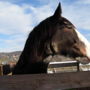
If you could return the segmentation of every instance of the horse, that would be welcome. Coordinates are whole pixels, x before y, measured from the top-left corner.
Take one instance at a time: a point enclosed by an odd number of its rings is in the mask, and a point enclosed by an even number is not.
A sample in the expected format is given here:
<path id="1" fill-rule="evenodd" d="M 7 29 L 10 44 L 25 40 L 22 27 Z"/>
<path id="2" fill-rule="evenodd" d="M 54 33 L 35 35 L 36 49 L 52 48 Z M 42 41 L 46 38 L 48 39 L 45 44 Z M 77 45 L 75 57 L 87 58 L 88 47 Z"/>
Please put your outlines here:
<path id="1" fill-rule="evenodd" d="M 50 55 L 62 55 L 72 57 L 74 58 L 79 57 L 86 57 L 89 62 L 90 58 L 90 46 L 88 41 L 81 33 L 80 34 L 76 28 L 69 20 L 62 16 L 62 12 L 61 5 L 59 2 L 59 4 L 53 15 L 47 18 L 38 24 L 30 33 L 26 41 L 25 46 L 19 59 L 19 60 L 16 65 L 13 71 L 13 75 L 16 74 L 34 74 L 47 73 L 47 69 L 48 65 L 49 62 L 45 62 L 44 59 Z"/>

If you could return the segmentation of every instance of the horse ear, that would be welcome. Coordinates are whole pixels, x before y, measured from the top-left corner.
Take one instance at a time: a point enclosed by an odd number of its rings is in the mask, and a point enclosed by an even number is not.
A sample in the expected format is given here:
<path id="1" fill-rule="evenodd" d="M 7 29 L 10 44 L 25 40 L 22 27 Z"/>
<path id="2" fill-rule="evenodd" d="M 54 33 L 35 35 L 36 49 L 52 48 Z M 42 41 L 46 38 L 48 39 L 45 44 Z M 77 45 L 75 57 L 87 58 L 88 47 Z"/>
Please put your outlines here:
<path id="1" fill-rule="evenodd" d="M 62 13 L 61 4 L 60 2 L 53 16 L 56 18 L 60 18 Z"/>

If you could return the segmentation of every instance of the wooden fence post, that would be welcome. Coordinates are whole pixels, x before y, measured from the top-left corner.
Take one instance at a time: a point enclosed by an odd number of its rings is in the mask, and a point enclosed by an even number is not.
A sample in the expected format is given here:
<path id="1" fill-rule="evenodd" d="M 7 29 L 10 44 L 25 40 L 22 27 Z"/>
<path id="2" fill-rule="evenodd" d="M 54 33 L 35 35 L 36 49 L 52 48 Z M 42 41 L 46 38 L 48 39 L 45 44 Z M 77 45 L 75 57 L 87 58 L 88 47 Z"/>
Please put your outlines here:
<path id="1" fill-rule="evenodd" d="M 80 65 L 79 67 L 80 62 L 77 62 L 77 71 L 80 71 Z"/>
<path id="2" fill-rule="evenodd" d="M 0 65 L 0 76 L 4 75 L 3 74 L 3 65 Z"/>

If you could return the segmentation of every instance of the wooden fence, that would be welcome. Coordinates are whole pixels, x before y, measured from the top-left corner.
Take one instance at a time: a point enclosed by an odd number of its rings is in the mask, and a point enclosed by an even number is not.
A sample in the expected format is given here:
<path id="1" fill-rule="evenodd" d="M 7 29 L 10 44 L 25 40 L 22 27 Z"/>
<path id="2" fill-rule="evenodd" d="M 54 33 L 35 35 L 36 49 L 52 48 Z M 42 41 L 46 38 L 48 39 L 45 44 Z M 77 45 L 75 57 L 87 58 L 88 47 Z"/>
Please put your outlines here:
<path id="1" fill-rule="evenodd" d="M 24 75 L 8 76 L 1 76 L 0 79 L 0 90 L 90 90 L 90 72 L 74 72 L 72 73 L 68 72 L 70 73 L 66 73 L 52 74 L 40 74 Z M 74 89 L 71 89 L 72 88 Z"/>
<path id="2" fill-rule="evenodd" d="M 53 68 L 53 73 L 57 73 L 57 69 L 56 71 L 55 68 L 68 67 L 76 66 L 77 68 L 76 72 L 77 71 L 79 71 L 79 62 L 75 61 L 64 61 L 62 62 L 51 62 L 49 63 L 49 67 L 47 68 Z M 11 69 L 9 65 L 0 65 L 0 75 L 7 75 L 11 72 L 12 68 Z M 47 69 L 47 73 L 51 73 L 48 71 Z M 74 71 L 72 70 L 71 70 L 72 72 Z M 65 70 L 68 71 L 70 70 Z M 59 70 L 59 72 L 60 72 L 60 71 Z"/>
<path id="3" fill-rule="evenodd" d="M 83 72 L 79 71 L 79 63 L 76 61 L 70 61 L 65 62 L 51 62 L 50 64 L 50 68 L 57 68 L 62 67 L 75 66 L 77 67 L 77 71 L 75 72 L 67 72 L 56 74 L 40 74 L 24 75 L 17 75 L 9 76 L 5 76 L 3 75 L 2 71 L 3 73 L 3 65 L 1 65 L 0 72 L 1 72 L 0 74 L 4 76 L 2 76 L 0 76 L 0 90 L 26 90 L 24 89 L 29 90 L 90 90 L 90 73 L 89 71 L 85 72 Z M 80 72 L 77 72 L 78 71 Z"/>

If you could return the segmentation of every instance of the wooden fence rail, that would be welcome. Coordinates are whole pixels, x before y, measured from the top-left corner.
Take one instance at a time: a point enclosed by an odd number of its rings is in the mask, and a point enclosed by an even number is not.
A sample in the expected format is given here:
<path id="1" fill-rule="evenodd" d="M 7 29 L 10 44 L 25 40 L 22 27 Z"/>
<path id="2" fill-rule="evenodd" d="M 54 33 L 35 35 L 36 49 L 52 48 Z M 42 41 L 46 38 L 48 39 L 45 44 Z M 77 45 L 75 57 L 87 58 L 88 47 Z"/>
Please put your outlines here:
<path id="1" fill-rule="evenodd" d="M 60 62 L 50 62 L 48 68 L 49 69 L 53 69 L 52 70 L 51 74 L 52 73 L 59 73 L 63 71 L 64 72 L 70 72 L 70 71 L 70 70 L 65 69 L 65 70 L 60 71 L 60 69 L 64 67 L 64 68 L 71 67 L 72 70 L 71 70 L 71 72 L 78 71 L 80 71 L 79 62 L 77 61 L 64 61 Z M 77 70 L 73 70 L 72 66 L 73 68 L 75 65 L 76 69 Z M 47 70 L 47 73 L 51 73 L 50 72 L 51 71 Z M 59 71 L 56 70 L 56 68 L 59 70 Z"/>
<path id="2" fill-rule="evenodd" d="M 66 89 L 70 90 L 70 88 L 80 88 L 78 89 L 71 89 L 74 90 L 90 90 L 90 72 L 74 72 L 72 73 L 67 73 L 51 74 L 40 74 L 24 75 L 8 76 L 1 76 L 0 79 L 0 90 L 68 90 Z"/>

